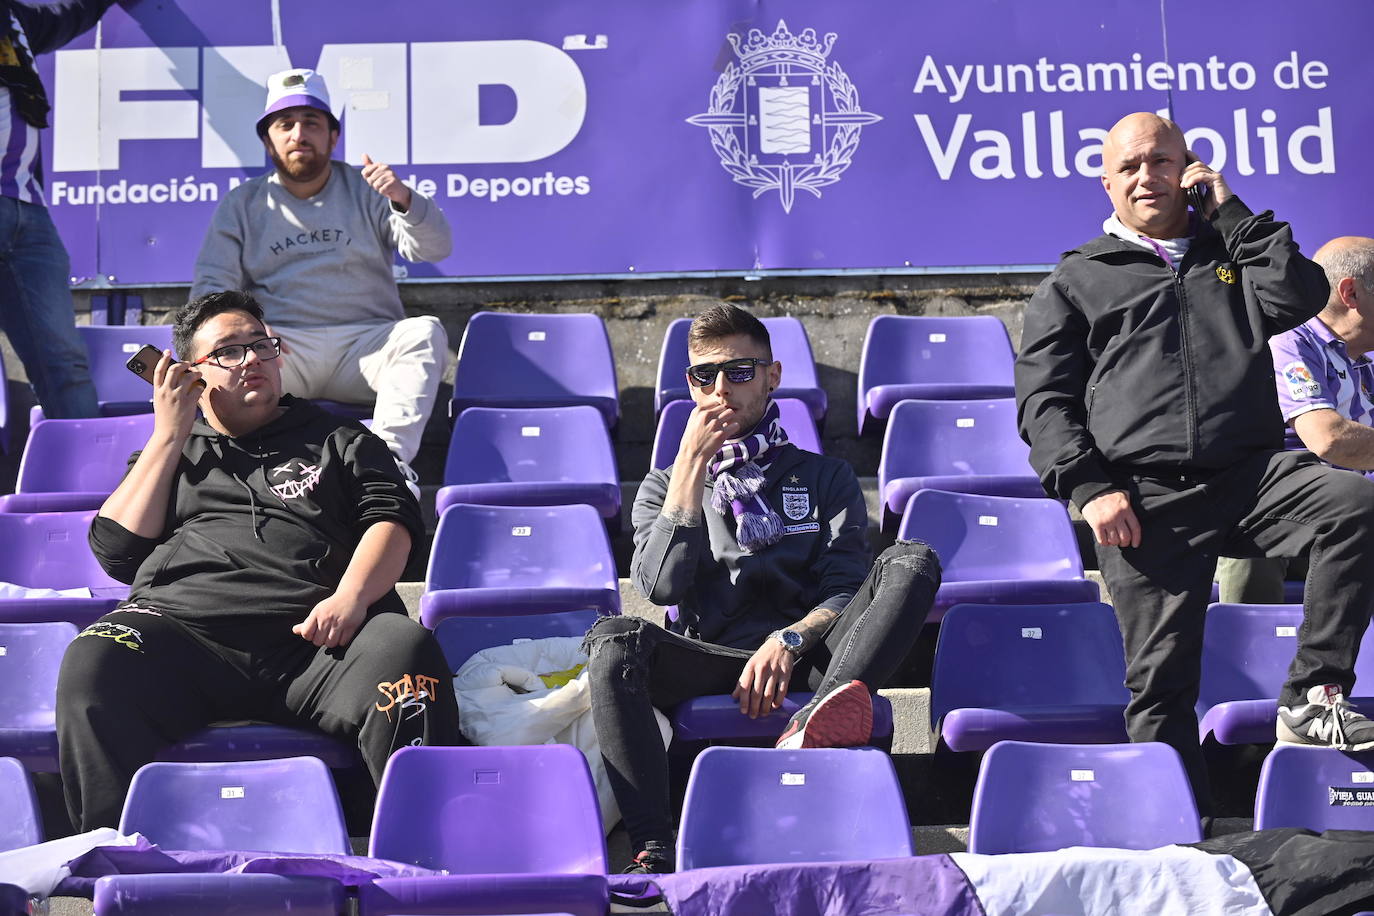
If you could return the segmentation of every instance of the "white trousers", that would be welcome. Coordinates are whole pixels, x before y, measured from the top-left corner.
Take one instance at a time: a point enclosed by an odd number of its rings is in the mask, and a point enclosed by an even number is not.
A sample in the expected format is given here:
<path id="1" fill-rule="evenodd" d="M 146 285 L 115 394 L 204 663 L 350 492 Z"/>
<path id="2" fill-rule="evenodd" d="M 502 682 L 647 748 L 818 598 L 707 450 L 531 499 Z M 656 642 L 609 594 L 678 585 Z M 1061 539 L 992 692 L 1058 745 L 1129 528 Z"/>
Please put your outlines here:
<path id="1" fill-rule="evenodd" d="M 374 403 L 372 431 L 381 438 L 396 456 L 410 464 L 419 450 L 424 427 L 434 406 L 437 389 L 447 363 L 447 335 L 440 321 L 432 316 L 418 316 L 397 322 L 329 326 L 273 328 L 289 351 L 281 354 L 283 392 L 306 398 L 318 398 L 357 404 Z"/>

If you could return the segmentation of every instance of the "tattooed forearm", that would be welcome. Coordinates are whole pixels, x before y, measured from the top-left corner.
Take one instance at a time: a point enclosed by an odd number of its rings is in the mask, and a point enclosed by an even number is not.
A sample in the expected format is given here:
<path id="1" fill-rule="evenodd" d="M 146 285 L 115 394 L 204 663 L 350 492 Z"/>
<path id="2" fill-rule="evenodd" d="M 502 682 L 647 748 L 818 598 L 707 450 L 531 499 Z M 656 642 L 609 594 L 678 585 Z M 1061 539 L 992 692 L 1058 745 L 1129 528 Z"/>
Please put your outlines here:
<path id="1" fill-rule="evenodd" d="M 699 510 L 693 510 L 682 507 L 668 506 L 663 509 L 661 514 L 671 523 L 680 527 L 698 527 L 701 523 L 702 516 Z"/>
<path id="2" fill-rule="evenodd" d="M 800 621 L 788 628 L 802 636 L 803 640 L 802 651 L 807 651 L 817 644 L 832 622 L 839 616 L 838 612 L 828 608 L 820 607 L 810 612 Z"/>

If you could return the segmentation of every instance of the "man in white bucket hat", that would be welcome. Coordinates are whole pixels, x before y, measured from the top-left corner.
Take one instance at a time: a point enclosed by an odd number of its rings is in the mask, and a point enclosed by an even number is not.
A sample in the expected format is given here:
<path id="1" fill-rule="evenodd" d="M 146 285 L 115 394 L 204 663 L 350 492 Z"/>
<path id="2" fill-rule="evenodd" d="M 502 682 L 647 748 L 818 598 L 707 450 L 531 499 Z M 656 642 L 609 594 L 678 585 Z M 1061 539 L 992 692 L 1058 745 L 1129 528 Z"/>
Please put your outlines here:
<path id="1" fill-rule="evenodd" d="M 416 477 L 410 467 L 434 402 L 447 355 L 447 335 L 434 316 L 406 317 L 391 267 L 395 252 L 410 261 L 439 261 L 451 252 L 448 222 L 435 202 L 402 183 L 390 166 L 364 157 L 361 171 L 331 157 L 340 133 L 323 78 L 311 69 L 291 69 L 270 76 L 265 110 L 255 127 L 275 168 L 228 192 L 216 210 L 197 260 L 191 298 L 221 290 L 246 289 L 263 305 L 268 323 L 284 339 L 283 388 L 288 394 L 351 403 L 375 402 L 372 429 L 392 450 L 404 475 L 415 485 Z"/>

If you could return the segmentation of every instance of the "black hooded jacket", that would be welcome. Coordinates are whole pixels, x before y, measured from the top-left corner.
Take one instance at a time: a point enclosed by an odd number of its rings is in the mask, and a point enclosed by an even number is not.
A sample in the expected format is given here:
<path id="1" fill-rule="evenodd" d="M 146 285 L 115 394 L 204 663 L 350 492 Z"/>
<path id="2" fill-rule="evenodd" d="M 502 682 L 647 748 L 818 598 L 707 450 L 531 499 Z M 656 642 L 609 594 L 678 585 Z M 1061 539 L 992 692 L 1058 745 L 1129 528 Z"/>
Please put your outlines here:
<path id="1" fill-rule="evenodd" d="M 96 516 L 88 539 L 97 558 L 112 577 L 131 584 L 129 605 L 156 609 L 204 630 L 265 627 L 284 634 L 336 589 L 364 532 L 376 522 L 393 521 L 406 526 L 417 544 L 424 534 L 418 504 L 409 492 L 386 445 L 357 422 L 339 419 L 304 400 L 283 396 L 283 415 L 250 434 L 235 438 L 218 433 L 202 419 L 196 420 L 175 474 L 164 533 L 158 538 L 139 537 L 112 520 Z M 372 610 L 405 610 L 393 589 Z"/>

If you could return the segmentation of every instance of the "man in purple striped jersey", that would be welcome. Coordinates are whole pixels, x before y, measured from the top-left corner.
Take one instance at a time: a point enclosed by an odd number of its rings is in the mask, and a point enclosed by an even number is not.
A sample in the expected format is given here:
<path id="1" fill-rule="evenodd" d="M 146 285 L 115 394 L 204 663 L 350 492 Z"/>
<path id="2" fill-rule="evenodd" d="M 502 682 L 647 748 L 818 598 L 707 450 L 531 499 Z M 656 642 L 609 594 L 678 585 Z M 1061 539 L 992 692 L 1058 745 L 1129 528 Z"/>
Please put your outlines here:
<path id="1" fill-rule="evenodd" d="M 68 283 L 70 272 L 69 257 L 48 213 L 43 192 L 39 131 L 49 125 L 50 104 L 34 65 L 34 55 L 55 50 L 94 26 L 113 0 L 80 0 L 59 6 L 29 6 L 8 0 L 0 0 L 0 197 L 0 325 L 22 361 L 46 417 L 52 418 L 86 417 L 97 413 L 96 396 L 91 382 L 86 351 L 75 330 L 74 307 Z"/>
<path id="2" fill-rule="evenodd" d="M 1374 349 L 1374 238 L 1339 237 L 1323 245 L 1312 258 L 1324 269 L 1331 287 L 1327 305 L 1315 318 L 1270 339 L 1279 404 L 1284 418 L 1306 448 L 1330 464 L 1363 472 L 1374 471 L 1374 363 L 1367 353 Z M 1223 602 L 1280 603 L 1283 599 L 1283 579 L 1290 569 L 1290 558 L 1219 559 L 1217 575 Z"/>

